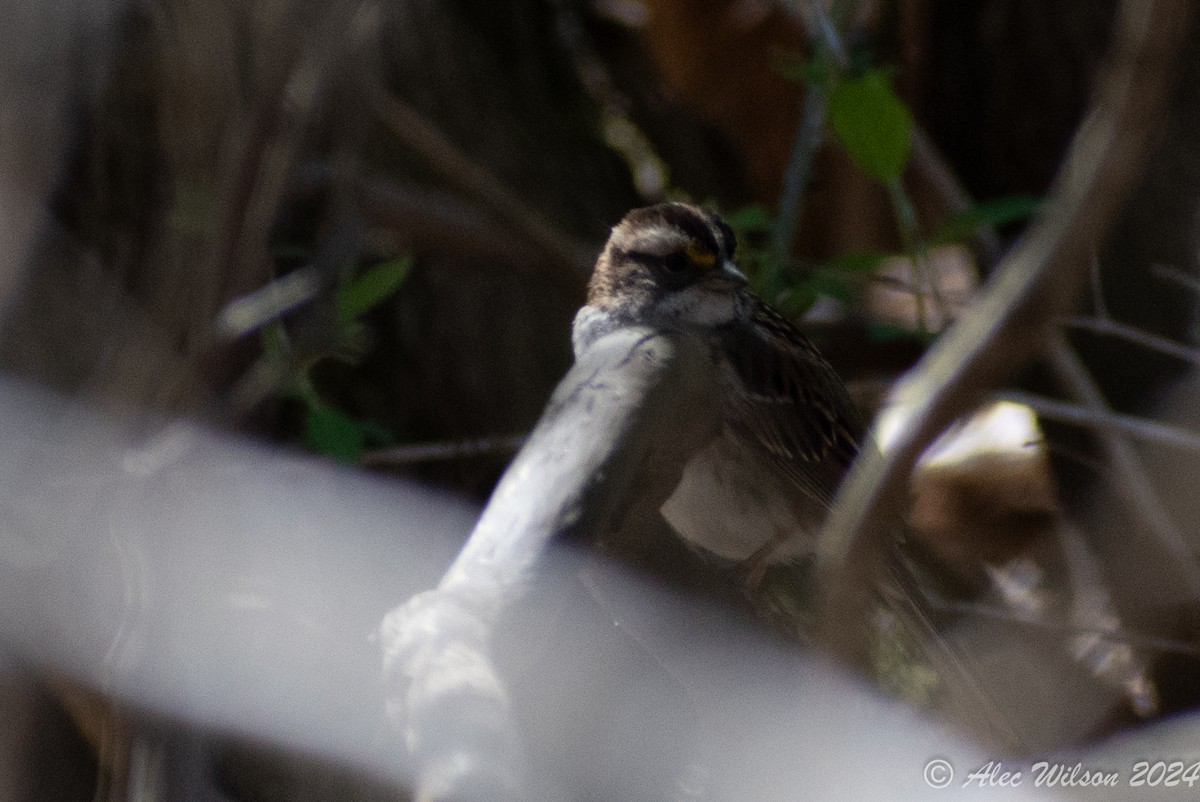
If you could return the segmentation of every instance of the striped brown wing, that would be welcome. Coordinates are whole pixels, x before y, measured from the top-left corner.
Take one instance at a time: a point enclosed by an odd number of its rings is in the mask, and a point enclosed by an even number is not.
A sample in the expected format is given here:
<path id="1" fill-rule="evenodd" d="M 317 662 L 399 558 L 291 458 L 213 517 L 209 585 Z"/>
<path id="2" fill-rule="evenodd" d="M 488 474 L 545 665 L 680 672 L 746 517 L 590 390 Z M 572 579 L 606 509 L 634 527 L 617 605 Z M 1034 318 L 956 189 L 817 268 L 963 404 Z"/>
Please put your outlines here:
<path id="1" fill-rule="evenodd" d="M 842 381 L 806 337 L 777 311 L 756 299 L 752 314 L 752 325 L 736 324 L 722 331 L 723 354 L 742 385 L 732 396 L 730 427 L 751 450 L 761 450 L 806 491 L 823 502 L 829 502 L 845 470 L 858 451 L 862 428 L 861 420 Z"/>

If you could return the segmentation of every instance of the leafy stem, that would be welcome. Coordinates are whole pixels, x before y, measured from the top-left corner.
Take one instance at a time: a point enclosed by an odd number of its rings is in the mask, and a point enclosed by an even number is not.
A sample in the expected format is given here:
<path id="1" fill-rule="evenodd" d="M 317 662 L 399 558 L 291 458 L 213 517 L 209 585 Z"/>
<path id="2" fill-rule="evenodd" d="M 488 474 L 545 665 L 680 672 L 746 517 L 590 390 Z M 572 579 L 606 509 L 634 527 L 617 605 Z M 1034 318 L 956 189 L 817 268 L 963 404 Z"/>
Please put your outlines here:
<path id="1" fill-rule="evenodd" d="M 945 309 L 930 262 L 926 244 L 920 234 L 916 210 L 898 175 L 888 180 L 886 184 L 904 249 L 912 265 L 914 295 L 919 333 L 923 336 L 930 335 L 931 329 L 926 299 L 927 291 L 939 310 L 944 313 Z"/>

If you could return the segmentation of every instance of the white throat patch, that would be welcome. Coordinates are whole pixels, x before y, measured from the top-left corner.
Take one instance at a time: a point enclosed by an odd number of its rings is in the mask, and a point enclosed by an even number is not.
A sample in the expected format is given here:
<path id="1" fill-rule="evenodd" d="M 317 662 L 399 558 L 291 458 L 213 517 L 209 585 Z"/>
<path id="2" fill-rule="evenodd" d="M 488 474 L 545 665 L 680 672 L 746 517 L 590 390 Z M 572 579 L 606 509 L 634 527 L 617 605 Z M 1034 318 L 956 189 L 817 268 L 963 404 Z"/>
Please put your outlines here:
<path id="1" fill-rule="evenodd" d="M 658 312 L 664 317 L 680 323 L 702 326 L 719 326 L 732 322 L 739 314 L 739 302 L 736 294 L 727 292 L 712 292 L 693 286 L 669 294 L 658 305 Z"/>

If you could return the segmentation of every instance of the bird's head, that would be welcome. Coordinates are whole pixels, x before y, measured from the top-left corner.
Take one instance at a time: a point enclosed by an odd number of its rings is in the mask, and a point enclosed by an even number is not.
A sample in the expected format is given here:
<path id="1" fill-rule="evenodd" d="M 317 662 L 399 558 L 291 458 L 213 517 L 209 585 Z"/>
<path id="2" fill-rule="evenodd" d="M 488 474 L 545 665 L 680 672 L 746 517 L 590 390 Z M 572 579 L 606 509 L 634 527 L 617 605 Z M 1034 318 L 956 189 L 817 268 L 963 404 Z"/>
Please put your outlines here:
<path id="1" fill-rule="evenodd" d="M 645 324 L 718 325 L 732 321 L 739 313 L 746 279 L 732 260 L 736 244 L 733 232 L 719 216 L 696 206 L 682 203 L 666 203 L 631 211 L 614 229 L 597 263 L 588 288 L 588 306 Z"/>

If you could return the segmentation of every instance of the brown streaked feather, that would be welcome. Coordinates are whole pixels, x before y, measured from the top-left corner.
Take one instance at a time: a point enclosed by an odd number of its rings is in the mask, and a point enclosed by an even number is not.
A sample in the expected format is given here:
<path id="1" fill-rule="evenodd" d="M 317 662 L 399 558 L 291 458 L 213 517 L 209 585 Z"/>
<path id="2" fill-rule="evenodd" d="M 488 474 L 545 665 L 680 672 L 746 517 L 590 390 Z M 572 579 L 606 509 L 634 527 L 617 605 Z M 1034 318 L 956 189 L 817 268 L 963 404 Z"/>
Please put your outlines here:
<path id="1" fill-rule="evenodd" d="M 829 502 L 844 472 L 857 453 L 862 432 L 862 421 L 839 377 L 811 343 L 788 319 L 753 296 L 750 322 L 729 326 L 722 334 L 722 353 L 741 381 L 745 392 L 735 394 L 729 422 L 732 430 L 751 447 L 764 450 L 788 476 L 809 493 L 824 502 Z"/>

